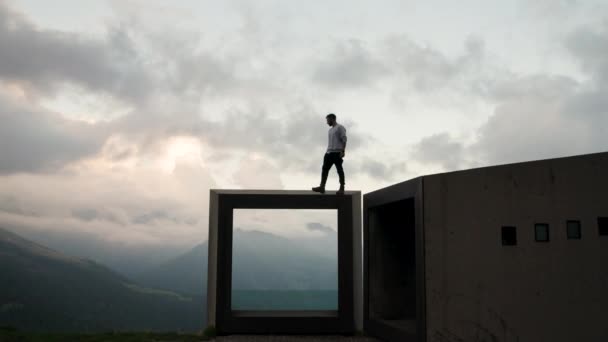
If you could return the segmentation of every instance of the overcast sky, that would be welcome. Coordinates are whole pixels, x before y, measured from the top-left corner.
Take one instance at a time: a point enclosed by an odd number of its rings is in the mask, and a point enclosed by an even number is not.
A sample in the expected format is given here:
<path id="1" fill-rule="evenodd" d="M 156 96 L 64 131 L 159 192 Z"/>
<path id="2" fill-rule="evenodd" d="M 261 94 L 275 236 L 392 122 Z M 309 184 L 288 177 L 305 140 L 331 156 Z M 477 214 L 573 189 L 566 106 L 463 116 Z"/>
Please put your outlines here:
<path id="1" fill-rule="evenodd" d="M 608 150 L 608 5 L 607 1 L 547 0 L 525 1 L 228 1 L 158 1 L 0 0 L 0 225 L 62 233 L 77 232 L 105 241 L 142 245 L 191 245 L 206 239 L 209 188 L 307 189 L 318 184 L 322 157 L 327 144 L 325 115 L 332 111 L 346 128 L 349 141 L 344 164 L 347 188 L 366 192 L 420 175 L 474 167 Z M 324 222 L 309 222 L 298 232 L 316 234 Z M 332 168 L 328 188 L 337 188 L 337 174 Z"/>

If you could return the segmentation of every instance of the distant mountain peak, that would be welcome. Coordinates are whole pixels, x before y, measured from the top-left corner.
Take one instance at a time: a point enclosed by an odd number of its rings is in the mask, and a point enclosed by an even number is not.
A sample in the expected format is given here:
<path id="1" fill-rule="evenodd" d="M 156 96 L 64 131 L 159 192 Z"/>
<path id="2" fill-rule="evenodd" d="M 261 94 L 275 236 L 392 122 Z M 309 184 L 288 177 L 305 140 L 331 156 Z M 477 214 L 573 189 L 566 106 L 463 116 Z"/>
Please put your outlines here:
<path id="1" fill-rule="evenodd" d="M 47 247 L 26 239 L 14 232 L 0 227 L 0 242 L 9 245 L 27 252 L 31 254 L 66 262 L 83 264 L 84 263 L 89 263 L 91 261 L 69 256 Z"/>
<path id="2" fill-rule="evenodd" d="M 9 303 L 0 312 L 0 325 L 11 325 L 21 330 L 68 331 L 99 331 L 132 329 L 157 330 L 197 330 L 201 328 L 201 309 L 204 305 L 204 298 L 200 296 L 186 296 L 173 292 L 139 285 L 105 266 L 91 260 L 72 257 L 28 240 L 9 230 L 0 228 L 0 267 L 2 273 L 0 306 Z M 16 311 L 8 313 L 7 309 Z"/>
<path id="3" fill-rule="evenodd" d="M 239 227 L 238 227 L 234 229 L 234 235 L 247 236 L 255 236 L 271 238 L 289 240 L 289 239 L 279 235 L 268 232 L 263 231 L 254 229 L 250 230 L 245 230 Z"/>

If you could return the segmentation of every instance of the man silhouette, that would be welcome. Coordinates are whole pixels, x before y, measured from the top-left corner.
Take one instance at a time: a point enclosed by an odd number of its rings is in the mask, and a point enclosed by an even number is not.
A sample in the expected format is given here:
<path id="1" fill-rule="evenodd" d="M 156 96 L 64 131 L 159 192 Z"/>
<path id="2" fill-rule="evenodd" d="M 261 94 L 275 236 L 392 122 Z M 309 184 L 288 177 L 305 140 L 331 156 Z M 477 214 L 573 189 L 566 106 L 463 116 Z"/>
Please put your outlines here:
<path id="1" fill-rule="evenodd" d="M 311 188 L 314 192 L 324 193 L 329 170 L 335 164 L 339 179 L 340 187 L 336 194 L 344 194 L 345 177 L 342 165 L 345 154 L 345 150 L 347 139 L 346 134 L 346 130 L 343 125 L 337 123 L 335 114 L 331 113 L 326 116 L 327 124 L 332 127 L 328 130 L 328 146 L 323 161 L 320 186 Z"/>

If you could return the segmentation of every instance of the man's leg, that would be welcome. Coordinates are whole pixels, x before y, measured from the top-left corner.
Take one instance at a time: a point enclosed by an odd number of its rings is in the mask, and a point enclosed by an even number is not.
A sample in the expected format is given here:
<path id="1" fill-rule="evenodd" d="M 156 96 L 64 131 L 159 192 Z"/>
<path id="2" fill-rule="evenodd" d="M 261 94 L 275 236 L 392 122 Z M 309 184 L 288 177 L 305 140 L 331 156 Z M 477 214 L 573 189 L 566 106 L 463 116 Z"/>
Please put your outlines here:
<path id="1" fill-rule="evenodd" d="M 343 168 L 342 163 L 343 165 L 343 159 L 340 155 L 340 153 L 336 153 L 335 159 L 335 163 L 337 171 L 339 178 L 340 188 L 344 189 L 345 181 L 345 177 Z"/>
<path id="2" fill-rule="evenodd" d="M 332 162 L 330 158 L 330 154 L 326 153 L 324 155 L 322 169 L 320 186 L 311 188 L 314 191 L 324 193 L 329 171 L 332 165 Z"/>
<path id="3" fill-rule="evenodd" d="M 327 153 L 324 156 L 324 158 L 322 168 L 321 183 L 321 187 L 325 187 L 328 176 L 329 170 L 331 169 L 333 162 L 331 158 L 331 154 Z"/>

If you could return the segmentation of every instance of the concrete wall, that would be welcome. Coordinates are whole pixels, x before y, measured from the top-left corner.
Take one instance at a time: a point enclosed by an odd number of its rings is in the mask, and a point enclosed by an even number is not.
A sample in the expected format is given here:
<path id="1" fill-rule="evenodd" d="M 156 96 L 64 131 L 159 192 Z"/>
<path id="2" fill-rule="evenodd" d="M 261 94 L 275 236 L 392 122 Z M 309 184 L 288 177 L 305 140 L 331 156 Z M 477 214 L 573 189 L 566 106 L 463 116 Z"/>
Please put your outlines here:
<path id="1" fill-rule="evenodd" d="M 210 191 L 209 208 L 208 242 L 207 291 L 207 326 L 216 326 L 217 300 L 217 293 L 218 261 L 218 209 L 218 193 L 215 191 Z"/>
<path id="2" fill-rule="evenodd" d="M 597 216 L 608 216 L 608 153 L 595 154 L 482 168 L 427 176 L 423 177 L 426 281 L 427 341 L 504 341 L 537 342 L 608 341 L 608 236 L 598 236 Z M 550 243 L 535 242 L 533 225 L 537 222 L 550 223 Z M 517 246 L 501 245 L 501 226 L 517 226 Z M 566 239 L 566 220 L 580 220 L 582 224 L 582 240 Z"/>
<path id="3" fill-rule="evenodd" d="M 352 333 L 363 330 L 363 284 L 362 199 L 360 191 L 346 191 L 342 196 L 331 193 L 321 194 L 305 190 L 220 189 L 210 189 L 209 214 L 209 240 L 207 300 L 208 324 L 215 325 L 219 333 L 299 333 L 304 334 L 333 333 Z M 232 310 L 229 301 L 231 293 L 229 284 L 231 280 L 232 218 L 234 208 L 281 209 L 338 209 L 338 227 L 339 309 L 335 312 L 301 310 L 291 311 L 268 311 Z"/>
<path id="4" fill-rule="evenodd" d="M 352 226 L 353 232 L 353 295 L 354 323 L 356 332 L 360 332 L 363 331 L 364 322 L 363 321 L 363 242 L 362 219 L 362 198 L 361 193 L 358 191 L 352 195 L 353 219 L 353 224 Z"/>

